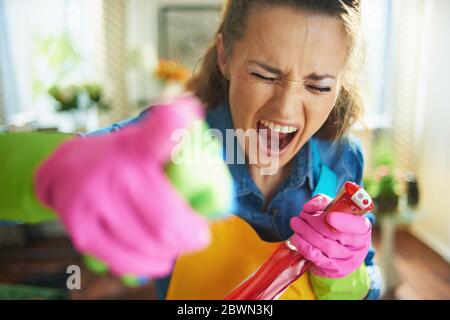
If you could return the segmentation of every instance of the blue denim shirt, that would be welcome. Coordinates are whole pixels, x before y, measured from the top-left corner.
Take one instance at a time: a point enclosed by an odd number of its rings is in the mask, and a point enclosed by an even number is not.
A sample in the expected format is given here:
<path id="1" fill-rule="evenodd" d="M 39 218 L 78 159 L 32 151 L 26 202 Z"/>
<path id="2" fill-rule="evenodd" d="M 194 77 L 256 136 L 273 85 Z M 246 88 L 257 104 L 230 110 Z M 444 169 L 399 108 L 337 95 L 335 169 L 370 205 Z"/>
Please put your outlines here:
<path id="1" fill-rule="evenodd" d="M 346 137 L 335 143 L 330 141 L 314 138 L 318 149 L 319 154 L 314 153 L 311 147 L 311 140 L 294 156 L 292 173 L 280 186 L 265 210 L 263 210 L 264 198 L 261 192 L 252 179 L 246 165 L 234 163 L 227 164 L 234 179 L 236 194 L 235 204 L 233 212 L 248 222 L 263 240 L 271 242 L 284 241 L 294 233 L 290 227 L 290 219 L 301 212 L 304 203 L 310 199 L 318 181 L 319 171 L 317 164 L 322 162 L 336 174 L 337 178 L 336 193 L 347 180 L 362 184 L 364 162 L 360 144 L 354 138 Z M 221 131 L 222 135 L 226 138 L 226 130 L 235 128 L 232 122 L 230 110 L 227 104 L 223 104 L 208 112 L 206 120 L 210 127 Z M 371 283 L 371 289 L 367 297 L 369 299 L 375 299 L 379 298 L 381 283 L 379 272 L 374 263 L 374 251 L 371 247 L 365 260 Z M 147 109 L 138 116 L 115 124 L 109 127 L 95 131 L 88 135 L 98 135 L 116 131 L 126 126 L 137 122 L 148 113 L 151 113 L 151 109 Z M 165 298 L 170 281 L 170 277 L 157 280 L 156 285 L 159 298 Z M 224 158 L 230 154 L 231 148 L 224 143 Z M 236 140 L 233 142 L 234 154 L 241 152 Z M 374 216 L 370 214 L 366 216 L 374 223 Z"/>
<path id="2" fill-rule="evenodd" d="M 235 183 L 237 201 L 238 205 L 234 213 L 249 222 L 264 241 L 276 242 L 286 240 L 293 232 L 290 227 L 290 219 L 301 211 L 304 203 L 310 199 L 318 181 L 319 173 L 318 163 L 322 162 L 330 168 L 336 175 L 338 179 L 335 192 L 348 180 L 362 184 L 363 160 L 360 146 L 355 142 L 347 139 L 334 144 L 328 141 L 314 138 L 319 151 L 319 155 L 313 153 L 310 140 L 297 154 L 293 160 L 292 174 L 280 186 L 265 210 L 263 210 L 264 198 L 261 192 L 252 179 L 245 164 L 228 164 Z M 232 129 L 233 125 L 231 116 L 228 106 L 223 104 L 207 114 L 207 121 L 210 127 L 219 129 L 225 137 L 226 129 Z M 229 154 L 232 150 L 224 144 L 224 154 Z M 234 152 L 243 152 L 238 148 L 234 148 Z M 233 145 L 237 145 L 236 138 Z M 318 155 L 320 159 L 313 158 Z"/>

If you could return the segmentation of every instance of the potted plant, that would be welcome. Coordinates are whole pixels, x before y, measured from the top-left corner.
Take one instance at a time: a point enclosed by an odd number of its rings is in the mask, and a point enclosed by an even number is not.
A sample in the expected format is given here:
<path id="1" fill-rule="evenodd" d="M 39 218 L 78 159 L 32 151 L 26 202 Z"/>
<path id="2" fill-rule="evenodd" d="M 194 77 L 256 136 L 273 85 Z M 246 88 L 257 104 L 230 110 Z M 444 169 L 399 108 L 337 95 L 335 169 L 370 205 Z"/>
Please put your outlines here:
<path id="1" fill-rule="evenodd" d="M 396 169 L 395 153 L 391 142 L 392 138 L 387 131 L 377 135 L 376 133 L 373 146 L 371 150 L 372 155 L 369 160 L 369 170 L 365 177 L 364 182 L 365 188 L 373 198 L 375 205 L 375 212 L 378 218 L 380 229 L 380 238 L 381 246 L 379 261 L 381 269 L 383 281 L 383 286 L 387 292 L 391 292 L 400 282 L 400 278 L 394 262 L 395 248 L 395 236 L 399 220 L 399 211 L 398 207 L 400 194 L 399 189 L 401 178 Z"/>
<path id="2" fill-rule="evenodd" d="M 106 111 L 110 109 L 110 105 L 105 100 L 101 86 L 95 83 L 82 83 L 84 84 L 77 85 L 59 86 L 55 85 L 50 88 L 48 92 L 55 102 L 55 107 L 57 112 L 70 114 L 74 123 L 75 129 L 77 131 L 85 129 L 86 116 L 88 111 L 94 108 L 100 111 Z"/>
<path id="3" fill-rule="evenodd" d="M 364 182 L 365 187 L 372 196 L 376 206 L 376 211 L 378 215 L 382 215 L 391 214 L 395 213 L 398 205 L 399 196 L 398 191 L 398 184 L 397 179 L 394 173 L 392 168 L 386 165 L 381 165 L 375 170 L 375 174 L 366 178 Z"/>
<path id="4" fill-rule="evenodd" d="M 395 162 L 394 151 L 391 142 L 392 140 L 389 135 L 385 133 L 376 137 L 372 150 L 372 168 L 366 176 L 365 175 L 364 184 L 366 189 L 373 198 L 376 205 L 376 213 L 381 216 L 381 215 L 392 214 L 396 213 L 399 199 L 400 176 L 397 172 Z"/>

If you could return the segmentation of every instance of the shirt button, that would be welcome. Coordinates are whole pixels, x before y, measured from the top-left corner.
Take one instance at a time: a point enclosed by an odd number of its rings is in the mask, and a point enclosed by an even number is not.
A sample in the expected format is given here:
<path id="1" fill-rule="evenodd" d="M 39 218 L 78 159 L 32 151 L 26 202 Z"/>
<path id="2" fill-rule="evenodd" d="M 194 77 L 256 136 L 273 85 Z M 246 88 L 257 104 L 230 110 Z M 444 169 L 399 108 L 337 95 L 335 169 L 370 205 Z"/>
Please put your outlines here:
<path id="1" fill-rule="evenodd" d="M 272 215 L 274 215 L 274 216 L 278 215 L 279 211 L 279 209 L 278 208 L 274 208 L 273 210 L 272 208 Z"/>

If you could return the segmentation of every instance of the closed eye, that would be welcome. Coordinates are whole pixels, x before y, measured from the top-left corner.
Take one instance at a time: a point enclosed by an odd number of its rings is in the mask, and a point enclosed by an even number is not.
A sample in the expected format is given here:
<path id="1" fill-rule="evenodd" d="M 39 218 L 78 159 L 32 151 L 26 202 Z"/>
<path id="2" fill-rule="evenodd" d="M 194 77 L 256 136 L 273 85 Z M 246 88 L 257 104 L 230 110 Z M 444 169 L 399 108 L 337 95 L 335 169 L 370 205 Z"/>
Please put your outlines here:
<path id="1" fill-rule="evenodd" d="M 251 75 L 261 80 L 269 82 L 274 82 L 278 79 L 276 78 L 274 78 L 266 77 L 260 74 L 256 73 L 252 72 L 254 73 L 251 73 Z"/>
<path id="2" fill-rule="evenodd" d="M 312 91 L 320 93 L 329 92 L 331 91 L 331 88 L 329 87 L 324 87 L 312 86 L 310 85 L 306 87 L 308 88 L 308 89 Z"/>
<path id="3" fill-rule="evenodd" d="M 331 87 L 324 87 L 308 85 L 307 88 L 311 91 L 315 92 L 316 93 L 322 93 L 329 92 L 331 91 Z M 266 77 L 258 73 L 253 72 L 250 74 L 260 80 L 267 82 L 273 83 L 279 80 L 276 78 Z"/>

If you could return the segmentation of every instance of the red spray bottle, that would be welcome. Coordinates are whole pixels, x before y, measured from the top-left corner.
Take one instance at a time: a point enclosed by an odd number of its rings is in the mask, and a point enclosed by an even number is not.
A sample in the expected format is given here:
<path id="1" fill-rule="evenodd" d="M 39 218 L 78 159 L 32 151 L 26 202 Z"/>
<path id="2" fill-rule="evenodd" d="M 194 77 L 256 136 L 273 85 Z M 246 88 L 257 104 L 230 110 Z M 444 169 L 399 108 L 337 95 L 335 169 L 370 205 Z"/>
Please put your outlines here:
<path id="1" fill-rule="evenodd" d="M 304 258 L 290 242 L 290 238 L 278 247 L 272 255 L 259 269 L 224 298 L 226 300 L 276 300 L 289 286 L 293 282 L 308 270 L 312 263 Z M 352 214 L 361 215 L 374 209 L 373 201 L 365 190 L 358 185 L 352 182 L 346 182 L 339 192 L 336 197 L 323 211 L 326 213 L 334 211 L 345 212 Z"/>

